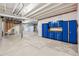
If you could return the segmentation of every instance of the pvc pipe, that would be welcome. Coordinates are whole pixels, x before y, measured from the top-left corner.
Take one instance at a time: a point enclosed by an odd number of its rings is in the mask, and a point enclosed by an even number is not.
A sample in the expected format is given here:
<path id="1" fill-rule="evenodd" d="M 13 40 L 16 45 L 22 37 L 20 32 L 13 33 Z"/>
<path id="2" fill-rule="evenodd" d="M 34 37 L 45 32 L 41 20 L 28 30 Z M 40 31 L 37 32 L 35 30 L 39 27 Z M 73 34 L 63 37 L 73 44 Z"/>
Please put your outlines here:
<path id="1" fill-rule="evenodd" d="M 30 18 L 21 17 L 19 16 L 9 15 L 1 13 L 0 12 L 0 16 L 2 16 L 12 18 L 22 20 L 26 20 Z"/>

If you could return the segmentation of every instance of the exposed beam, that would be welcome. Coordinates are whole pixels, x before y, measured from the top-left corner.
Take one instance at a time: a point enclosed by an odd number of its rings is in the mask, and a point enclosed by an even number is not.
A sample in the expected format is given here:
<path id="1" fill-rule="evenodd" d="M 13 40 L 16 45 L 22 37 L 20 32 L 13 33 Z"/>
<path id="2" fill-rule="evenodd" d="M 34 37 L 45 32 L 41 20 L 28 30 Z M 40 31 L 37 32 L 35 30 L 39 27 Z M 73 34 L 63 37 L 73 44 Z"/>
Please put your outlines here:
<path id="1" fill-rule="evenodd" d="M 67 8 L 60 9 L 53 11 L 49 12 L 48 14 L 40 15 L 42 16 L 39 15 L 38 17 L 39 19 L 43 19 L 56 16 L 63 14 L 69 13 L 72 12 L 77 11 L 77 5 L 72 5 L 74 6 L 65 7 Z M 46 17 L 41 17 L 44 16 Z M 62 11 L 59 11 L 60 10 Z M 57 12 L 56 13 L 56 11 L 57 11 Z"/>
<path id="2" fill-rule="evenodd" d="M 38 9 L 35 8 L 39 7 L 40 9 L 40 5 L 44 6 L 40 3 L 38 3 L 33 7 L 31 7 L 33 8 L 29 10 L 31 11 L 25 12 L 26 13 L 22 16 L 25 16 L 32 12 L 33 12 Z M 28 7 L 28 6 L 27 5 L 27 7 Z"/>
<path id="3" fill-rule="evenodd" d="M 73 7 L 72 5 L 74 4 L 68 4 L 66 5 L 59 7 L 61 8 L 56 8 L 51 11 L 44 13 L 40 14 L 42 15 L 37 15 L 35 16 L 39 17 L 52 13 L 56 12 L 60 10 L 61 12 L 62 8 L 65 12 L 65 8 L 68 9 L 75 8 L 76 6 Z M 68 7 L 71 6 L 70 8 Z"/>
<path id="4" fill-rule="evenodd" d="M 42 16 L 46 15 L 46 16 L 51 14 L 51 13 L 55 15 L 64 13 L 72 11 L 77 10 L 77 6 L 75 5 L 76 6 L 72 5 L 68 5 L 70 6 L 65 6 L 61 8 L 56 9 L 52 11 L 48 12 L 38 16 L 38 17 L 42 17 Z M 59 12 L 59 10 L 60 10 L 60 11 Z M 58 12 L 57 13 L 57 11 L 58 11 Z"/>
<path id="5" fill-rule="evenodd" d="M 62 3 L 58 3 L 60 4 L 57 4 L 53 6 L 51 6 L 51 7 L 41 11 L 33 15 L 30 15 L 33 17 L 44 13 L 50 10 L 51 9 L 53 9 L 59 6 L 62 6 Z"/>
<path id="6" fill-rule="evenodd" d="M 45 17 L 38 20 L 41 20 L 49 18 L 54 17 L 65 14 L 77 11 L 78 10 L 74 10 L 72 11 L 66 12 L 59 14 L 47 17 Z"/>
<path id="7" fill-rule="evenodd" d="M 17 15 L 19 14 L 24 7 L 24 4 L 22 3 L 23 6 L 21 8 L 18 12 Z"/>
<path id="8" fill-rule="evenodd" d="M 18 2 L 13 9 L 12 13 L 14 13 L 19 4 Z"/>
<path id="9" fill-rule="evenodd" d="M 4 5 L 4 12 L 6 12 L 6 2 Z"/>
<path id="10" fill-rule="evenodd" d="M 21 17 L 10 15 L 5 14 L 1 13 L 0 12 L 0 16 L 11 18 L 21 20 L 26 20 L 30 18 Z"/>
<path id="11" fill-rule="evenodd" d="M 41 7 L 33 12 L 27 15 L 27 17 L 30 16 L 39 11 L 50 5 L 51 4 L 45 4 L 45 5 Z M 26 16 L 25 14 L 24 16 Z"/>
<path id="12" fill-rule="evenodd" d="M 21 3 L 23 4 L 23 8 L 19 11 L 18 16 L 20 14 L 21 16 L 23 9 L 24 11 L 24 8 L 28 6 L 30 3 Z"/>

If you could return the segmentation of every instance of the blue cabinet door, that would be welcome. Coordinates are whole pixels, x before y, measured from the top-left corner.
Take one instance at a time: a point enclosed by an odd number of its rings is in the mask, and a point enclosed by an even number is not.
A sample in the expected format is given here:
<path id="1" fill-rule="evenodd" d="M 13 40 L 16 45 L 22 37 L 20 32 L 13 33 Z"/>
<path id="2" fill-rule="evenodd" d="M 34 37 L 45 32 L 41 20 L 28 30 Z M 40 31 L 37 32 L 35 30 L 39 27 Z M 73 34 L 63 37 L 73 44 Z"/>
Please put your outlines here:
<path id="1" fill-rule="evenodd" d="M 56 30 L 54 33 L 54 39 L 57 40 L 57 36 L 58 32 Z M 58 27 L 58 23 L 60 22 L 54 22 L 53 26 L 54 24 L 54 28 L 57 28 Z"/>
<path id="2" fill-rule="evenodd" d="M 44 34 L 44 24 L 42 24 L 42 37 L 46 36 Z"/>
<path id="3" fill-rule="evenodd" d="M 49 35 L 50 39 L 55 39 L 55 32 L 53 31 L 49 31 Z M 54 22 L 49 22 L 49 28 L 54 28 L 55 26 L 54 27 Z"/>
<path id="4" fill-rule="evenodd" d="M 62 41 L 63 41 L 63 30 L 62 26 L 63 28 L 63 21 L 59 21 L 59 23 L 58 27 L 61 27 L 62 29 L 62 30 L 61 32 L 57 32 L 57 40 Z"/>
<path id="5" fill-rule="evenodd" d="M 63 40 L 64 42 L 68 42 L 68 21 L 63 21 Z"/>
<path id="6" fill-rule="evenodd" d="M 57 35 L 57 40 L 62 41 L 62 33 L 58 32 Z"/>
<path id="7" fill-rule="evenodd" d="M 50 32 L 49 36 L 51 40 L 52 39 L 56 39 L 54 38 L 55 34 L 54 32 Z"/>
<path id="8" fill-rule="evenodd" d="M 48 37 L 48 23 L 44 23 L 43 25 L 42 23 L 42 36 L 44 37 Z"/>
<path id="9" fill-rule="evenodd" d="M 49 22 L 49 27 L 54 27 L 54 22 Z"/>
<path id="10" fill-rule="evenodd" d="M 75 44 L 77 43 L 77 24 L 76 20 L 71 20 L 73 21 L 69 21 L 69 42 Z"/>

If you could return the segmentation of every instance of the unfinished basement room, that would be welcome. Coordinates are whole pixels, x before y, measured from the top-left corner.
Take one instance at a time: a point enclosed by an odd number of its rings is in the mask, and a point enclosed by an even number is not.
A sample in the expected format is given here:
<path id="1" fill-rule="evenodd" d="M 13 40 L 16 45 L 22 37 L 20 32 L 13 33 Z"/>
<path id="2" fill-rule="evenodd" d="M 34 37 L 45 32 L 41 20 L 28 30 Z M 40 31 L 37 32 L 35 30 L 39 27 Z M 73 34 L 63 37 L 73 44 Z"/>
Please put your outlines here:
<path id="1" fill-rule="evenodd" d="M 79 26 L 78 28 L 79 24 L 79 4 L 77 3 L 0 3 L 0 56 L 79 56 Z"/>

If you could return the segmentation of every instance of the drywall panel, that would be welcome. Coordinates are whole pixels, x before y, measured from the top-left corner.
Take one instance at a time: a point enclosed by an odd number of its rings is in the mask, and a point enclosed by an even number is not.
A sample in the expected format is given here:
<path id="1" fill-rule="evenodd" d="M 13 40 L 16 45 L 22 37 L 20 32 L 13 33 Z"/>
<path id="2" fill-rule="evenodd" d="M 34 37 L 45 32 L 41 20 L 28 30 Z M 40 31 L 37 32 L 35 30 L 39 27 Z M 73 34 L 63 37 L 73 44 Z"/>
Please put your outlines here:
<path id="1" fill-rule="evenodd" d="M 24 29 L 23 32 L 23 33 L 32 32 L 34 31 L 34 26 L 30 24 L 23 24 Z"/>
<path id="2" fill-rule="evenodd" d="M 39 21 L 38 22 L 38 26 L 37 27 L 38 31 L 38 35 L 41 36 L 42 36 L 42 23 L 47 23 L 51 21 L 56 22 L 54 21 L 62 20 L 66 21 L 67 20 L 72 20 L 77 19 L 77 11 L 76 11 L 69 13 L 57 16 L 44 19 L 43 19 Z"/>

